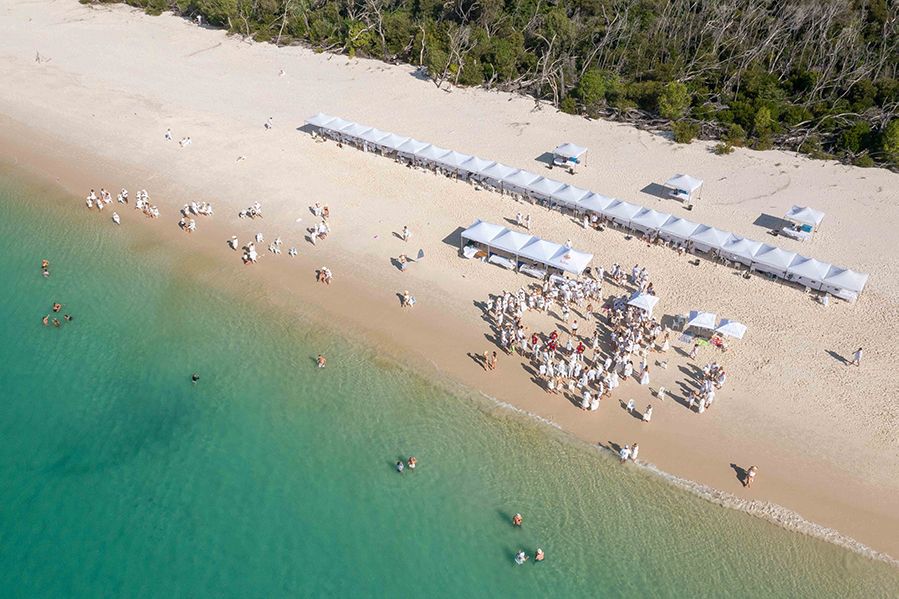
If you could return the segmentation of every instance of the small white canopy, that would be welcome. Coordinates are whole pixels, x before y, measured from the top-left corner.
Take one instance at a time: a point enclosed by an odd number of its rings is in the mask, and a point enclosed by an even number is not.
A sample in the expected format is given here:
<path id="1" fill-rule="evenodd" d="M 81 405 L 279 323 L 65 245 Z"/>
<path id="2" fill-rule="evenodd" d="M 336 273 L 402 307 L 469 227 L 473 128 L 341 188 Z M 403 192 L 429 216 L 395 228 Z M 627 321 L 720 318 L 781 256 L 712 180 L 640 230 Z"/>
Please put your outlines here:
<path id="1" fill-rule="evenodd" d="M 489 245 L 493 248 L 508 252 L 518 256 L 521 249 L 534 240 L 535 236 L 507 229 L 495 238 Z"/>
<path id="2" fill-rule="evenodd" d="M 411 138 L 404 143 L 396 148 L 398 152 L 409 155 L 414 155 L 418 152 L 431 145 Z"/>
<path id="3" fill-rule="evenodd" d="M 306 119 L 305 121 L 306 123 L 316 127 L 322 127 L 331 121 L 332 121 L 336 118 L 334 117 L 320 112 L 313 116 Z"/>
<path id="4" fill-rule="evenodd" d="M 434 161 L 447 154 L 451 151 L 434 145 L 430 145 L 414 153 L 416 157 L 423 160 Z"/>
<path id="5" fill-rule="evenodd" d="M 562 246 L 559 250 L 548 262 L 549 265 L 569 273 L 578 275 L 582 274 L 593 258 L 593 254 L 583 252 Z"/>
<path id="6" fill-rule="evenodd" d="M 472 158 L 472 156 L 466 154 L 462 154 L 454 151 L 449 151 L 449 152 L 434 160 L 439 164 L 457 170 L 461 168 L 461 165 Z"/>
<path id="7" fill-rule="evenodd" d="M 602 210 L 602 214 L 607 217 L 615 220 L 624 224 L 629 224 L 631 218 L 637 214 L 641 209 L 641 207 L 621 200 L 616 200 Z"/>
<path id="8" fill-rule="evenodd" d="M 794 205 L 785 215 L 786 219 L 803 224 L 811 225 L 816 228 L 820 225 L 826 213 L 807 207 Z"/>
<path id="9" fill-rule="evenodd" d="M 600 213 L 604 209 L 608 207 L 611 203 L 615 201 L 614 198 L 607 197 L 602 195 L 591 192 L 585 197 L 578 201 L 578 207 L 583 210 Z"/>
<path id="10" fill-rule="evenodd" d="M 762 243 L 745 238 L 732 235 L 730 239 L 725 243 L 721 249 L 722 255 L 728 259 L 737 261 L 749 266 L 755 253 L 761 248 Z"/>
<path id="11" fill-rule="evenodd" d="M 639 292 L 635 292 L 630 298 L 626 304 L 628 305 L 636 307 L 645 311 L 651 316 L 653 309 L 660 299 L 656 296 Z"/>
<path id="12" fill-rule="evenodd" d="M 741 323 L 725 319 L 722 319 L 719 326 L 714 330 L 721 335 L 732 337 L 738 339 L 742 339 L 745 334 L 747 327 Z"/>
<path id="13" fill-rule="evenodd" d="M 793 261 L 787 269 L 787 275 L 793 277 L 798 283 L 820 285 L 823 281 L 833 265 L 810 258 L 798 255 Z"/>
<path id="14" fill-rule="evenodd" d="M 590 192 L 587 190 L 571 185 L 564 185 L 564 186 L 552 194 L 552 199 L 562 204 L 572 207 L 577 207 L 579 200 L 586 197 Z"/>
<path id="15" fill-rule="evenodd" d="M 588 148 L 579 146 L 572 143 L 562 143 L 553 150 L 554 155 L 570 158 L 578 159 L 587 152 Z"/>
<path id="16" fill-rule="evenodd" d="M 651 209 L 644 208 L 630 219 L 633 226 L 638 229 L 646 232 L 659 230 L 671 217 L 671 214 L 664 213 Z"/>
<path id="17" fill-rule="evenodd" d="M 705 225 L 700 225 L 694 233 L 690 236 L 690 240 L 694 243 L 695 247 L 701 251 L 707 252 L 711 249 L 721 249 L 731 236 L 730 233 Z"/>
<path id="18" fill-rule="evenodd" d="M 712 313 L 697 311 L 691 311 L 689 314 L 685 329 L 692 327 L 703 329 L 712 330 L 716 329 L 716 315 Z"/>
<path id="19" fill-rule="evenodd" d="M 535 237 L 532 242 L 522 248 L 519 252 L 519 256 L 547 264 L 563 248 L 558 244 L 546 241 Z"/>
<path id="20" fill-rule="evenodd" d="M 480 175 L 487 178 L 498 181 L 502 181 L 505 177 L 513 174 L 519 170 L 519 169 L 498 163 L 494 163 L 494 164 L 480 171 Z"/>
<path id="21" fill-rule="evenodd" d="M 696 223 L 673 215 L 659 230 L 659 235 L 664 239 L 671 241 L 683 242 L 689 239 L 692 234 L 701 226 Z"/>
<path id="22" fill-rule="evenodd" d="M 367 142 L 376 143 L 391 134 L 387 132 L 382 131 L 376 128 L 373 128 L 359 136 L 359 138 Z"/>
<path id="23" fill-rule="evenodd" d="M 495 238 L 506 229 L 502 226 L 479 220 L 477 220 L 468 228 L 461 233 L 461 238 L 489 245 Z"/>
<path id="24" fill-rule="evenodd" d="M 536 174 L 526 170 L 517 170 L 517 171 L 503 178 L 502 182 L 506 185 L 518 188 L 523 190 L 527 188 L 528 185 L 541 177 Z"/>
<path id="25" fill-rule="evenodd" d="M 824 280 L 826 286 L 838 289 L 845 289 L 859 294 L 864 288 L 868 279 L 868 274 L 856 272 L 848 269 L 832 266 Z"/>
<path id="26" fill-rule="evenodd" d="M 695 191 L 702 187 L 704 181 L 684 174 L 676 174 L 667 181 L 666 181 L 665 186 L 673 189 L 684 191 L 691 195 Z"/>
<path id="27" fill-rule="evenodd" d="M 461 169 L 473 174 L 480 174 L 482 170 L 483 170 L 496 164 L 496 161 L 491 161 L 474 156 L 473 156 L 459 166 Z"/>
<path id="28" fill-rule="evenodd" d="M 359 138 L 366 133 L 372 130 L 372 127 L 367 126 L 356 123 L 352 123 L 351 125 L 342 129 L 340 133 L 347 136 L 355 138 Z"/>
<path id="29" fill-rule="evenodd" d="M 753 266 L 758 270 L 765 271 L 780 275 L 784 275 L 788 267 L 798 255 L 794 252 L 790 252 L 774 246 L 763 244 L 752 258 Z"/>
<path id="30" fill-rule="evenodd" d="M 561 182 L 543 177 L 541 177 L 526 186 L 526 189 L 531 192 L 537 194 L 550 198 L 552 197 L 553 193 L 561 189 L 563 185 Z"/>
<path id="31" fill-rule="evenodd" d="M 395 150 L 411 139 L 410 138 L 397 135 L 398 134 L 391 133 L 381 139 L 373 142 L 380 146 Z"/>

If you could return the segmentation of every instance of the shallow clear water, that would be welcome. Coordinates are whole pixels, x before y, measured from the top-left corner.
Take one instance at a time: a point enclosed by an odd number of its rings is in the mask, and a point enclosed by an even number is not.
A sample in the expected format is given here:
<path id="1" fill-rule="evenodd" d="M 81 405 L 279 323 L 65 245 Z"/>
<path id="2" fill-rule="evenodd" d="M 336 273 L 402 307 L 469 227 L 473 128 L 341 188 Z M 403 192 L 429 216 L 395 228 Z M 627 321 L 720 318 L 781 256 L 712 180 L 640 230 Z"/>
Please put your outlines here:
<path id="1" fill-rule="evenodd" d="M 538 424 L 489 403 L 455 395 L 316 326 L 263 310 L 190 281 L 199 257 L 181 258 L 110 223 L 108 214 L 87 214 L 79 200 L 7 178 L 0 180 L 0 418 L 0 597 L 537 597 L 891 597 L 899 587 L 899 572 L 889 566 L 706 502 Z M 55 300 L 76 318 L 57 329 L 39 323 Z M 512 566 L 515 550 L 545 549 L 546 563 Z M 396 458 L 417 455 L 419 470 L 400 476 L 392 469 Z M 508 523 L 513 512 L 525 514 L 524 528 L 514 529 Z M 42 257 L 51 259 L 51 278 L 39 276 Z M 329 368 L 314 368 L 314 355 L 327 353 Z M 202 374 L 198 385 L 189 383 L 193 370 Z"/>

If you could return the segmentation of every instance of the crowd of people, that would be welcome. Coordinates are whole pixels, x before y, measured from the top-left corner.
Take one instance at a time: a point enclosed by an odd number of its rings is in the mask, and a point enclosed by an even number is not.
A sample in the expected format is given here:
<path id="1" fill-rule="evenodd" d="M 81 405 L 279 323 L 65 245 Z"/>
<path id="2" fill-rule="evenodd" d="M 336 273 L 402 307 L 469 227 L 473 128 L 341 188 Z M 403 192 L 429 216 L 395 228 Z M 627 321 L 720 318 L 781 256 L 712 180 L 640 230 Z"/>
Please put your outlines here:
<path id="1" fill-rule="evenodd" d="M 98 194 L 93 188 L 86 197 L 86 205 L 89 210 L 95 207 L 100 211 L 113 202 L 111 193 L 103 188 L 101 188 Z M 137 194 L 134 208 L 141 210 L 144 215 L 151 218 L 158 218 L 160 214 L 158 207 L 149 203 L 149 193 L 145 190 L 140 190 Z M 129 194 L 127 190 L 123 188 L 118 194 L 116 199 L 119 204 L 129 204 Z M 121 220 L 117 212 L 114 212 L 112 218 L 116 224 L 120 224 Z"/>

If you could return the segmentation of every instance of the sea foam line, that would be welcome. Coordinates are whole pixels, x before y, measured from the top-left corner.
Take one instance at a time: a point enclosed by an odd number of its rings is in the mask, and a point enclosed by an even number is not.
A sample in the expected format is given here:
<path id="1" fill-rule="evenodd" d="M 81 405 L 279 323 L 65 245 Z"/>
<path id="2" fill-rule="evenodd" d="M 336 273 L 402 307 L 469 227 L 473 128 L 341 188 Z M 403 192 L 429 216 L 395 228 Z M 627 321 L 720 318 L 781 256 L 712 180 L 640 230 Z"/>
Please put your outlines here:
<path id="1" fill-rule="evenodd" d="M 742 498 L 725 491 L 663 471 L 654 464 L 641 460 L 635 463 L 640 468 L 687 492 L 721 507 L 743 512 L 771 523 L 793 532 L 804 534 L 838 546 L 871 559 L 881 561 L 899 568 L 899 561 L 891 556 L 870 547 L 833 529 L 811 521 L 794 511 L 774 503 Z M 497 406 L 528 417 L 559 430 L 565 431 L 560 425 L 550 420 L 481 392 L 480 395 L 494 402 Z M 598 444 L 595 449 L 606 452 L 612 451 Z"/>

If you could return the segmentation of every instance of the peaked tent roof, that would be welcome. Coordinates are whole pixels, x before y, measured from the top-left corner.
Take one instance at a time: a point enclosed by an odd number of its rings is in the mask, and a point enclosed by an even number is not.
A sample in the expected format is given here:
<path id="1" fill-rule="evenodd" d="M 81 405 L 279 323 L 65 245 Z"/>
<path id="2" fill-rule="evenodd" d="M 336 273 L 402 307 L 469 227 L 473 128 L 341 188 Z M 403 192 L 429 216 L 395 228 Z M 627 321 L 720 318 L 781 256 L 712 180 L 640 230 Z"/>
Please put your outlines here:
<path id="1" fill-rule="evenodd" d="M 477 219 L 472 225 L 462 232 L 461 237 L 465 239 L 469 239 L 476 242 L 488 244 L 506 230 L 504 227 Z"/>
<path id="2" fill-rule="evenodd" d="M 697 311 L 691 311 L 688 317 L 688 321 L 684 328 L 694 327 L 708 329 L 716 329 L 716 315 L 712 313 Z"/>
<path id="3" fill-rule="evenodd" d="M 424 160 L 434 161 L 450 152 L 451 151 L 434 145 L 430 145 L 415 152 L 415 156 Z"/>
<path id="4" fill-rule="evenodd" d="M 730 233 L 705 225 L 700 225 L 690 237 L 691 241 L 697 242 L 714 248 L 721 249 L 731 236 Z"/>
<path id="5" fill-rule="evenodd" d="M 659 212 L 652 209 L 644 208 L 630 219 L 632 224 L 641 226 L 652 230 L 656 230 L 663 226 L 671 217 L 670 214 Z"/>
<path id="6" fill-rule="evenodd" d="M 320 112 L 315 115 L 306 119 L 305 121 L 306 123 L 316 127 L 322 127 L 336 118 L 334 117 Z"/>
<path id="7" fill-rule="evenodd" d="M 520 250 L 536 238 L 531 235 L 512 230 L 507 229 L 495 238 L 491 243 L 491 247 L 510 252 L 514 254 L 518 254 Z"/>
<path id="8" fill-rule="evenodd" d="M 579 146 L 572 143 L 562 143 L 553 150 L 553 154 L 570 158 L 578 158 L 587 152 L 588 148 Z"/>
<path id="9" fill-rule="evenodd" d="M 388 132 L 382 131 L 376 128 L 373 128 L 359 136 L 359 138 L 367 142 L 376 143 L 380 140 L 390 135 Z"/>
<path id="10" fill-rule="evenodd" d="M 336 131 L 340 131 L 350 126 L 356 124 L 351 121 L 348 121 L 339 117 L 335 117 L 334 119 L 328 122 L 321 127 L 331 130 Z"/>
<path id="11" fill-rule="evenodd" d="M 383 138 L 375 142 L 378 145 L 392 149 L 396 149 L 411 139 L 411 138 L 401 136 L 391 133 Z"/>
<path id="12" fill-rule="evenodd" d="M 689 239 L 690 237 L 700 226 L 699 224 L 680 217 L 672 216 L 660 229 L 660 234 L 669 236 L 685 240 Z"/>
<path id="13" fill-rule="evenodd" d="M 507 176 L 517 173 L 519 169 L 502 164 L 498 162 L 480 171 L 480 175 L 496 180 L 501 181 Z"/>
<path id="14" fill-rule="evenodd" d="M 578 201 L 578 207 L 584 210 L 596 212 L 600 212 L 614 202 L 614 198 L 607 197 L 602 195 L 591 192 L 585 197 Z"/>
<path id="15" fill-rule="evenodd" d="M 449 152 L 435 160 L 437 163 L 454 168 L 460 168 L 463 163 L 469 160 L 472 156 L 453 151 L 449 151 Z"/>
<path id="16" fill-rule="evenodd" d="M 527 185 L 542 177 L 529 171 L 522 169 L 508 175 L 502 179 L 503 183 L 525 189 L 529 186 Z"/>
<path id="17" fill-rule="evenodd" d="M 461 164 L 460 168 L 474 174 L 480 174 L 481 171 L 496 164 L 496 161 L 491 161 L 474 156 L 473 156 Z"/>
<path id="18" fill-rule="evenodd" d="M 396 148 L 398 152 L 415 155 L 418 152 L 430 146 L 430 144 L 411 138 Z"/>
<path id="19" fill-rule="evenodd" d="M 760 242 L 732 235 L 730 239 L 726 241 L 721 249 L 725 252 L 751 261 L 751 259 L 763 244 Z"/>
<path id="20" fill-rule="evenodd" d="M 535 237 L 532 242 L 525 246 L 519 251 L 519 255 L 537 261 L 547 263 L 563 248 L 558 244 L 546 241 Z"/>
<path id="21" fill-rule="evenodd" d="M 527 185 L 526 187 L 529 191 L 551 197 L 553 193 L 561 189 L 563 185 L 561 182 L 543 177 L 540 177 Z"/>
<path id="22" fill-rule="evenodd" d="M 868 274 L 862 273 L 839 267 L 832 266 L 824 280 L 824 284 L 834 287 L 860 293 L 864 288 L 868 279 Z"/>
<path id="23" fill-rule="evenodd" d="M 795 205 L 784 215 L 787 219 L 804 224 L 812 225 L 816 227 L 820 224 L 826 213 L 807 207 Z"/>
<path id="24" fill-rule="evenodd" d="M 797 256 L 796 252 L 790 252 L 774 246 L 763 244 L 752 258 L 753 262 L 774 268 L 780 270 L 786 271 L 789 265 L 794 261 Z"/>
<path id="25" fill-rule="evenodd" d="M 578 205 L 578 201 L 590 194 L 589 190 L 582 189 L 578 187 L 570 185 L 565 185 L 553 193 L 552 194 L 552 198 L 557 201 L 574 207 Z"/>
<path id="26" fill-rule="evenodd" d="M 593 259 L 593 254 L 583 252 L 562 246 L 556 254 L 548 261 L 549 265 L 570 273 L 580 275 Z"/>
<path id="27" fill-rule="evenodd" d="M 656 296 L 644 293 L 636 292 L 631 295 L 631 296 L 626 305 L 634 306 L 643 310 L 651 314 L 655 306 L 660 299 Z"/>
<path id="28" fill-rule="evenodd" d="M 358 138 L 367 132 L 372 130 L 372 128 L 368 126 L 355 123 L 353 123 L 349 126 L 343 128 L 340 132 L 346 135 Z"/>
<path id="29" fill-rule="evenodd" d="M 725 319 L 721 319 L 719 326 L 714 330 L 719 334 L 732 337 L 738 339 L 742 339 L 748 329 L 745 325 L 739 322 Z"/>
<path id="30" fill-rule="evenodd" d="M 611 218 L 616 218 L 629 221 L 634 216 L 641 210 L 641 207 L 621 200 L 615 200 L 600 212 L 603 214 Z"/>
<path id="31" fill-rule="evenodd" d="M 804 256 L 798 255 L 793 261 L 787 269 L 787 273 L 814 281 L 819 282 L 823 282 L 825 277 L 832 267 L 831 264 L 822 262 Z"/>
<path id="32" fill-rule="evenodd" d="M 703 185 L 703 181 L 688 175 L 682 174 L 676 174 L 666 181 L 665 186 L 667 187 L 684 190 L 690 193 L 698 189 Z"/>

